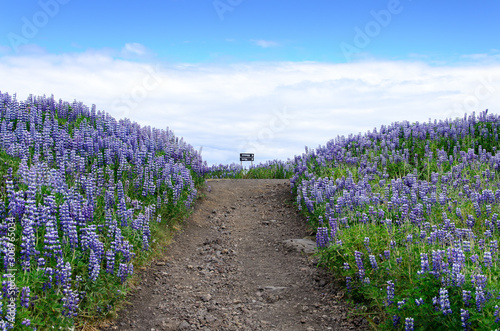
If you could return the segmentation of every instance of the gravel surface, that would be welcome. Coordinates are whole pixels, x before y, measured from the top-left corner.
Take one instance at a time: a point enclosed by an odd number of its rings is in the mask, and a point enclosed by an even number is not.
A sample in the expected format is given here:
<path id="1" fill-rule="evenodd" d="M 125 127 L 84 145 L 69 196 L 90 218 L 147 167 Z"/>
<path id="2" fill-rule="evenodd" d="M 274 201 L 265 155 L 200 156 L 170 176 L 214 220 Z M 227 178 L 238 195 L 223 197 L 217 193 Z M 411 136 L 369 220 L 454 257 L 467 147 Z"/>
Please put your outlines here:
<path id="1" fill-rule="evenodd" d="M 369 330 L 368 323 L 360 317 L 348 318 L 348 305 L 343 301 L 344 291 L 331 281 L 331 277 L 323 270 L 316 267 L 311 253 L 311 245 L 304 219 L 294 209 L 288 180 L 213 180 L 208 182 L 212 192 L 206 192 L 206 197 L 198 201 L 194 212 L 184 225 L 169 248 L 164 260 L 155 262 L 149 269 L 140 271 L 141 283 L 127 299 L 131 303 L 121 310 L 117 319 L 102 325 L 102 331 L 121 330 L 287 330 Z"/>

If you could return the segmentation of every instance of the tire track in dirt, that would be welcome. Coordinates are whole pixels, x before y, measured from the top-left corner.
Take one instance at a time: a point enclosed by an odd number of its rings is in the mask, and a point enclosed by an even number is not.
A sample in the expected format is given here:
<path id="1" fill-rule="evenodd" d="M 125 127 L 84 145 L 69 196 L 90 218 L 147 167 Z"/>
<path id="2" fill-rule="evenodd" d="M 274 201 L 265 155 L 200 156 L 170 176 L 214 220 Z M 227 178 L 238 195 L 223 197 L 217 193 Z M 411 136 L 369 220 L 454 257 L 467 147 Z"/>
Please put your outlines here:
<path id="1" fill-rule="evenodd" d="M 206 192 L 206 197 L 198 201 L 193 214 L 185 223 L 169 248 L 164 261 L 158 261 L 150 268 L 140 272 L 141 283 L 128 299 L 131 304 L 120 310 L 118 319 L 100 329 L 104 331 L 119 330 L 273 330 L 369 330 L 367 322 L 360 318 L 347 319 L 348 307 L 342 300 L 343 290 L 336 286 L 326 272 L 315 267 L 314 259 L 283 244 L 284 240 L 306 237 L 307 233 L 304 219 L 294 209 L 288 180 L 215 180 L 207 182 L 211 187 L 211 192 Z"/>

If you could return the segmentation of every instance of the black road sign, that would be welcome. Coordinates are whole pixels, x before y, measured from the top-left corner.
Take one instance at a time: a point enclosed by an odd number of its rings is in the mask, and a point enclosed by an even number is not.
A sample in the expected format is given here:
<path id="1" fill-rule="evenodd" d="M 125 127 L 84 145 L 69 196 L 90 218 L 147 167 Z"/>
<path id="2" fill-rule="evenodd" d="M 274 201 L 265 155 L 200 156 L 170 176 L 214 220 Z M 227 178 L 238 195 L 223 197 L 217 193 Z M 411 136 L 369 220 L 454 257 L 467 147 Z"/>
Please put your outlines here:
<path id="1" fill-rule="evenodd" d="M 254 161 L 254 154 L 252 153 L 240 153 L 240 161 Z"/>

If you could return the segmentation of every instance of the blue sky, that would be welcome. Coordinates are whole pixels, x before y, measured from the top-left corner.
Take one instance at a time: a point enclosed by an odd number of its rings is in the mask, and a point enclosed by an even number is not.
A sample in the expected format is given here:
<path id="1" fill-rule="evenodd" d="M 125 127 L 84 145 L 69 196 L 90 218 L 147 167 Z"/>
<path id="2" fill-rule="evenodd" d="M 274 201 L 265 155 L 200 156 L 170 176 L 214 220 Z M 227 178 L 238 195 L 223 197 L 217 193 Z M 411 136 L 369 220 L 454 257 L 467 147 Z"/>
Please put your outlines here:
<path id="1" fill-rule="evenodd" d="M 500 47 L 499 24 L 500 1 L 460 1 L 454 2 L 422 0 L 380 1 L 315 0 L 311 1 L 220 0 L 132 1 L 93 1 L 63 0 L 22 1 L 4 0 L 2 4 L 0 35 L 0 43 L 8 47 L 10 43 L 8 36 L 11 31 L 22 36 L 23 17 L 34 23 L 34 15 L 43 24 L 43 18 L 35 15 L 45 8 L 51 8 L 54 14 L 33 38 L 26 39 L 52 53 L 77 52 L 87 49 L 121 49 L 126 43 L 135 42 L 145 46 L 159 59 L 173 62 L 248 61 L 315 61 L 342 62 L 346 60 L 339 46 L 341 42 L 352 44 L 356 34 L 354 28 L 359 27 L 363 32 L 370 21 L 376 21 L 371 12 L 379 13 L 385 11 L 390 13 L 387 26 L 381 26 L 381 32 L 362 50 L 377 58 L 392 59 L 405 59 L 414 55 L 430 56 L 430 60 L 445 61 L 457 61 L 460 55 L 478 53 L 487 54 Z M 268 47 L 257 44 L 259 40 L 271 42 Z"/>
<path id="2" fill-rule="evenodd" d="M 302 0 L 215 0 L 107 1 L 55 0 L 25 1 L 2 0 L 0 15 L 0 91 L 18 94 L 21 100 L 31 93 L 51 95 L 70 101 L 76 99 L 120 117 L 126 116 L 142 124 L 171 128 L 196 148 L 203 148 L 203 156 L 210 164 L 237 161 L 238 152 L 254 152 L 258 162 L 276 158 L 284 159 L 302 153 L 305 145 L 314 148 L 339 135 L 362 132 L 397 120 L 425 121 L 429 118 L 443 119 L 486 108 L 498 113 L 500 104 L 500 1 L 457 1 L 453 2 L 413 0 L 392 1 Z"/>

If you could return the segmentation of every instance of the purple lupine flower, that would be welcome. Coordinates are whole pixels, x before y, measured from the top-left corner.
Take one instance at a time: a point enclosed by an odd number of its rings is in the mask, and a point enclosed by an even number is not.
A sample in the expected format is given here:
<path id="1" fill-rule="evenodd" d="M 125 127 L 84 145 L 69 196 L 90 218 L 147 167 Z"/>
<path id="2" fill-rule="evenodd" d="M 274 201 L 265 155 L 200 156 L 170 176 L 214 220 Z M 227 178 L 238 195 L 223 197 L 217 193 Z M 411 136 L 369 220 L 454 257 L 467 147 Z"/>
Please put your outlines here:
<path id="1" fill-rule="evenodd" d="M 486 298 L 482 287 L 476 287 L 475 297 L 476 299 L 476 307 L 478 312 L 482 312 L 482 308 L 486 302 Z"/>
<path id="2" fill-rule="evenodd" d="M 467 223 L 466 221 L 467 226 L 471 229 L 473 228 L 475 224 L 475 220 L 473 216 L 469 214 L 467 218 Z"/>
<path id="3" fill-rule="evenodd" d="M 149 225 L 149 221 L 147 220 L 145 220 L 142 227 L 143 235 L 142 233 L 143 245 L 143 250 L 145 251 L 149 249 L 149 240 L 151 236 Z"/>
<path id="4" fill-rule="evenodd" d="M 329 217 L 330 233 L 330 239 L 331 241 L 335 241 L 336 240 L 338 228 L 337 219 Z M 329 206 L 328 204 L 327 206 Z"/>
<path id="5" fill-rule="evenodd" d="M 95 282 L 97 279 L 99 275 L 100 269 L 100 264 L 93 249 L 90 252 L 89 263 L 88 267 L 89 279 Z"/>
<path id="6" fill-rule="evenodd" d="M 348 276 L 346 278 L 346 287 L 348 292 L 351 292 L 352 288 L 352 278 Z"/>
<path id="7" fill-rule="evenodd" d="M 57 256 L 62 257 L 62 250 L 61 246 L 59 242 L 59 235 L 58 235 L 55 221 L 49 220 L 46 224 L 46 230 L 44 242 L 45 244 L 44 248 L 45 252 L 44 251 L 44 256 L 48 257 L 52 257 L 52 253 L 56 254 Z"/>
<path id="8" fill-rule="evenodd" d="M 473 202 L 473 206 L 476 213 L 476 217 L 478 217 L 478 219 L 481 215 L 481 210 L 478 202 L 477 200 Z"/>
<path id="9" fill-rule="evenodd" d="M 329 243 L 328 232 L 328 228 L 324 227 L 319 227 L 317 228 L 316 239 L 317 247 L 322 248 L 327 247 L 328 243 Z"/>
<path id="10" fill-rule="evenodd" d="M 377 258 L 373 255 L 370 255 L 369 258 L 371 265 L 374 270 L 377 270 L 378 269 L 378 265 L 376 259 Z"/>
<path id="11" fill-rule="evenodd" d="M 455 276 L 455 285 L 458 287 L 462 287 L 465 283 L 466 279 L 464 274 L 460 273 L 457 273 Z"/>
<path id="12" fill-rule="evenodd" d="M 450 304 L 448 296 L 448 290 L 445 288 L 441 288 L 440 291 L 439 304 L 440 302 L 441 309 L 444 315 L 447 315 L 452 313 L 452 311 L 450 307 Z"/>
<path id="13" fill-rule="evenodd" d="M 55 284 L 58 285 L 64 286 L 68 286 L 70 281 L 71 281 L 71 266 L 70 262 L 63 263 L 65 262 L 62 258 L 58 258 L 56 267 L 53 273 L 55 276 Z M 46 268 L 46 272 L 49 269 L 51 268 Z"/>
<path id="14" fill-rule="evenodd" d="M 369 237 L 365 237 L 364 239 L 364 243 L 366 250 L 367 248 L 368 253 L 371 253 L 370 244 L 370 239 Z"/>
<path id="15" fill-rule="evenodd" d="M 423 298 L 418 298 L 420 299 L 415 299 L 415 302 L 417 306 L 420 306 L 424 303 Z"/>
<path id="16" fill-rule="evenodd" d="M 475 287 L 479 287 L 484 288 L 486 287 L 487 280 L 487 276 L 481 274 L 477 274 L 475 275 L 471 275 L 471 282 Z"/>
<path id="17" fill-rule="evenodd" d="M 405 331 L 413 331 L 414 329 L 414 319 L 410 317 L 409 317 L 405 319 Z"/>
<path id="18" fill-rule="evenodd" d="M 45 266 L 45 262 L 46 262 L 44 258 L 43 257 L 39 257 L 41 258 L 38 258 L 37 263 L 38 261 L 38 268 L 43 268 Z"/>
<path id="19" fill-rule="evenodd" d="M 466 260 L 466 258 L 464 252 L 459 248 L 455 248 L 453 252 L 455 262 L 461 264 L 459 265 L 463 266 Z"/>
<path id="20" fill-rule="evenodd" d="M 384 250 L 384 255 L 387 261 L 388 260 L 390 259 L 390 250 Z"/>
<path id="21" fill-rule="evenodd" d="M 488 217 L 490 216 L 491 212 L 491 205 L 489 204 L 487 205 L 486 206 L 486 212 Z"/>
<path id="22" fill-rule="evenodd" d="M 394 303 L 395 289 L 395 284 L 390 280 L 388 281 L 387 282 L 387 288 L 386 286 L 387 296 L 386 305 L 390 305 Z"/>
<path id="23" fill-rule="evenodd" d="M 500 321 L 500 307 L 497 305 L 495 305 L 495 309 L 494 316 L 496 317 L 495 322 L 495 323 L 499 323 Z"/>
<path id="24" fill-rule="evenodd" d="M 471 252 L 471 248 L 470 241 L 463 241 L 463 248 L 464 252 Z"/>
<path id="25" fill-rule="evenodd" d="M 115 255 L 114 251 L 110 249 L 106 251 L 106 272 L 112 274 L 113 274 L 113 272 L 115 264 Z"/>
<path id="26" fill-rule="evenodd" d="M 22 325 L 29 326 L 31 325 L 31 321 L 28 319 L 23 319 L 23 321 L 21 323 Z"/>
<path id="27" fill-rule="evenodd" d="M 130 262 L 135 255 L 136 254 L 132 251 L 133 247 L 132 244 L 130 244 L 128 240 L 123 240 L 121 249 L 120 251 L 122 252 L 123 256 L 123 261 L 128 263 L 129 262 Z"/>
<path id="28" fill-rule="evenodd" d="M 346 270 L 350 270 L 350 266 L 349 263 L 345 262 L 344 261 L 343 269 Z"/>
<path id="29" fill-rule="evenodd" d="M 492 240 L 491 242 L 490 240 L 490 245 L 489 245 L 491 253 L 494 255 L 496 255 L 498 251 L 498 241 L 496 240 Z"/>
<path id="30" fill-rule="evenodd" d="M 22 288 L 21 295 L 21 306 L 26 307 L 24 308 L 29 308 L 30 300 L 30 288 L 25 286 L 25 287 Z"/>
<path id="31" fill-rule="evenodd" d="M 132 263 L 129 263 L 128 266 L 127 270 L 128 274 L 127 276 L 131 276 L 133 274 L 134 268 L 134 267 Z"/>
<path id="32" fill-rule="evenodd" d="M 63 290 L 64 297 L 60 300 L 63 302 L 63 306 L 64 308 L 62 312 L 62 315 L 70 318 L 78 316 L 76 311 L 78 308 L 78 304 L 80 300 L 76 291 L 74 291 L 68 287 L 64 287 Z"/>
<path id="33" fill-rule="evenodd" d="M 406 304 L 407 300 L 405 299 L 402 300 L 397 302 L 398 310 L 399 310 L 403 309 L 405 304 Z"/>
<path id="34" fill-rule="evenodd" d="M 355 259 L 358 269 L 359 276 L 361 280 L 363 279 L 365 275 L 365 271 L 363 263 L 362 258 L 363 253 L 359 252 L 360 251 L 355 251 Z"/>
<path id="35" fill-rule="evenodd" d="M 418 274 L 423 274 L 429 271 L 429 263 L 427 254 L 423 253 L 420 254 L 421 262 L 421 270 L 416 273 Z"/>
<path id="36" fill-rule="evenodd" d="M 484 254 L 483 262 L 486 267 L 491 267 L 492 265 L 492 255 L 490 251 L 486 251 Z"/>
<path id="37" fill-rule="evenodd" d="M 470 316 L 469 311 L 462 308 L 461 309 L 461 321 L 463 329 L 464 330 L 469 330 L 470 323 L 469 320 Z"/>
<path id="38" fill-rule="evenodd" d="M 392 322 L 393 320 L 393 326 L 395 327 L 399 324 L 400 320 L 400 317 L 397 315 L 393 315 Z"/>
<path id="39" fill-rule="evenodd" d="M 48 268 L 44 268 L 44 274 L 48 277 L 48 281 L 47 282 L 43 284 L 43 288 L 41 289 L 45 290 L 48 288 L 52 288 L 52 284 L 53 280 L 54 270 L 50 267 L 46 267 Z"/>
<path id="40" fill-rule="evenodd" d="M 438 308 L 439 300 L 437 296 L 436 296 L 432 298 L 432 301 L 434 308 L 435 311 L 439 311 L 440 310 L 439 306 Z"/>
<path id="41" fill-rule="evenodd" d="M 119 266 L 117 274 L 117 276 L 121 278 L 121 283 L 123 284 L 125 281 L 128 275 L 128 265 L 125 263 L 120 263 Z"/>
<path id="42" fill-rule="evenodd" d="M 33 222 L 30 218 L 26 218 L 21 222 L 23 223 L 22 228 L 23 228 L 22 232 L 21 253 L 21 257 L 22 261 L 21 264 L 24 271 L 29 270 L 31 264 L 31 260 L 32 256 L 34 256 L 38 253 L 35 248 L 36 239 L 33 227 Z"/>
<path id="43" fill-rule="evenodd" d="M 439 274 L 443 268 L 443 259 L 444 251 L 440 250 L 435 251 L 434 249 L 432 252 L 432 272 L 435 276 L 439 275 Z"/>
<path id="44" fill-rule="evenodd" d="M 471 292 L 471 291 L 466 290 L 462 290 L 462 297 L 464 304 L 464 305 L 468 307 L 470 304 L 470 300 L 472 299 Z"/>

